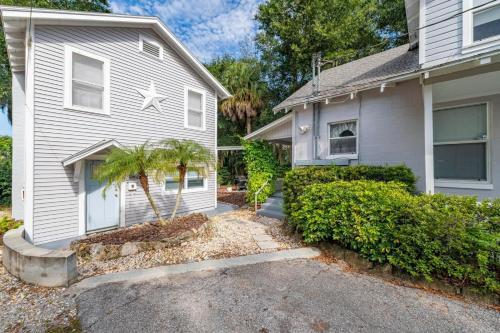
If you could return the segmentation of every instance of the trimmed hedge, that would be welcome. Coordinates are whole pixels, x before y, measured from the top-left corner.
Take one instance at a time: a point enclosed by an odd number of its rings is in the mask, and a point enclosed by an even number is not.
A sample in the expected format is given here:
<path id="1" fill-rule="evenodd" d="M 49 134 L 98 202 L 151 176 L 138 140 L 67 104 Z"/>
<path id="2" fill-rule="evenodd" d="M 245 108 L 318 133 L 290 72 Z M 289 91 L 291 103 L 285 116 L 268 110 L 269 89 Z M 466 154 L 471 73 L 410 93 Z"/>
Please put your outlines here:
<path id="1" fill-rule="evenodd" d="M 412 195 L 407 190 L 407 186 L 401 183 L 366 181 L 338 181 L 333 183 L 311 185 L 306 188 L 293 209 L 290 218 L 303 234 L 305 242 L 309 243 L 332 239 L 345 247 L 357 251 L 362 256 L 373 262 L 383 264 L 387 263 L 415 277 L 422 277 L 429 280 L 435 277 L 445 280 L 459 287 L 467 285 L 494 292 L 500 292 L 500 283 L 498 277 L 500 270 L 500 200 L 478 202 L 475 197 L 440 195 Z"/>
<path id="2" fill-rule="evenodd" d="M 414 193 L 417 190 L 415 184 L 417 179 L 410 168 L 403 165 L 395 166 L 377 166 L 357 165 L 345 167 L 339 166 L 315 167 L 305 167 L 295 168 L 288 172 L 285 177 L 283 186 L 284 204 L 285 212 L 290 216 L 292 203 L 296 203 L 299 196 L 300 196 L 307 185 L 322 183 L 328 183 L 339 180 L 372 180 L 388 182 L 391 181 L 397 181 L 403 183 L 408 192 Z"/>

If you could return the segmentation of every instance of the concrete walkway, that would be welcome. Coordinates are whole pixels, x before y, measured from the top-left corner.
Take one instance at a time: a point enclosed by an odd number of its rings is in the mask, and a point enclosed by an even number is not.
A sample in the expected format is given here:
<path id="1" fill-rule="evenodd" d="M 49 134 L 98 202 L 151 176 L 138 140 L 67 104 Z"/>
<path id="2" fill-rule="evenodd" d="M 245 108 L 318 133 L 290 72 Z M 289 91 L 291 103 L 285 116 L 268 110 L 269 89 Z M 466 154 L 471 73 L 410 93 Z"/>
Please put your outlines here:
<path id="1" fill-rule="evenodd" d="M 266 262 L 202 272 L 188 272 L 139 283 L 121 283 L 105 284 L 77 296 L 78 314 L 84 332 L 237 332 L 241 333 L 308 332 L 465 332 L 500 332 L 500 317 L 498 312 L 436 295 L 420 290 L 393 285 L 369 276 L 345 272 L 336 265 L 327 265 L 311 259 L 297 259 L 293 260 Z"/>
<path id="2" fill-rule="evenodd" d="M 241 225 L 241 227 L 246 229 L 252 236 L 252 237 L 259 247 L 260 249 L 267 250 L 279 249 L 279 244 L 273 240 L 273 238 L 269 235 L 268 235 L 266 231 L 269 227 L 260 223 L 255 222 L 246 220 L 242 220 L 237 218 L 231 218 L 226 221 L 233 223 Z"/>
<path id="3" fill-rule="evenodd" d="M 85 279 L 76 284 L 71 287 L 71 291 L 78 294 L 84 290 L 97 287 L 103 284 L 121 282 L 136 283 L 165 277 L 171 275 L 192 272 L 196 272 L 230 268 L 240 266 L 266 262 L 305 258 L 312 258 L 320 255 L 320 250 L 313 248 L 301 248 L 299 249 L 287 250 L 269 253 L 265 253 L 224 259 L 208 260 L 190 263 L 164 266 L 160 266 L 152 268 L 126 271 L 97 276 Z"/>

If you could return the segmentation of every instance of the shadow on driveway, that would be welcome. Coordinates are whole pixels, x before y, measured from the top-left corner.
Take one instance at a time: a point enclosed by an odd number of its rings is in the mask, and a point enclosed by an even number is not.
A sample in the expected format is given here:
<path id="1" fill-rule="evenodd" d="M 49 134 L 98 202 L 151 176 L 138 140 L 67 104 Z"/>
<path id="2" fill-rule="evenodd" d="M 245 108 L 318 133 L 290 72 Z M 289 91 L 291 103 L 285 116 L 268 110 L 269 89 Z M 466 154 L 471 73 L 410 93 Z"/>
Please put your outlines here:
<path id="1" fill-rule="evenodd" d="M 85 332 L 250 332 L 254 333 L 291 332 L 500 332 L 500 316 L 498 312 L 414 289 L 391 285 L 375 278 L 341 271 L 337 265 L 327 265 L 313 260 L 301 259 L 287 261 L 263 263 L 215 271 L 179 274 L 139 284 L 117 283 L 103 285 L 80 294 L 77 299 L 79 319 Z"/>

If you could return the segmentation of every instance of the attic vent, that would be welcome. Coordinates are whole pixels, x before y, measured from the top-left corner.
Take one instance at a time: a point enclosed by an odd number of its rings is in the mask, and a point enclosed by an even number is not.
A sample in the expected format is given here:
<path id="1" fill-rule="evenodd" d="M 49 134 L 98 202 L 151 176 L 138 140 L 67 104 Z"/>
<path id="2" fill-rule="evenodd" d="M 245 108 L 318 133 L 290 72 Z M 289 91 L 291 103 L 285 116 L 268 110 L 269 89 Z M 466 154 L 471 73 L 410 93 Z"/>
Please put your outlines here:
<path id="1" fill-rule="evenodd" d="M 157 58 L 162 59 L 163 55 L 163 51 L 161 45 L 155 41 L 147 39 L 146 38 L 141 36 L 140 41 L 140 47 L 141 51 L 142 51 L 153 56 Z"/>

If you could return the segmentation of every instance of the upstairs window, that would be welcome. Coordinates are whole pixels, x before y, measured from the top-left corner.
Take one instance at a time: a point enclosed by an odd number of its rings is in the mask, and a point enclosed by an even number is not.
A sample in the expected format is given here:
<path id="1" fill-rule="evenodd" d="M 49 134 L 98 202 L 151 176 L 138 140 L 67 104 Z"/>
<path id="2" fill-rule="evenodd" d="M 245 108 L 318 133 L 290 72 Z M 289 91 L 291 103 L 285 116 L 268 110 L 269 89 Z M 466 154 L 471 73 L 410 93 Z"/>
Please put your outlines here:
<path id="1" fill-rule="evenodd" d="M 349 121 L 347 122 L 335 123 L 329 124 L 330 154 L 331 156 L 348 155 L 357 155 L 357 121 Z"/>
<path id="2" fill-rule="evenodd" d="M 203 91 L 191 88 L 185 88 L 185 127 L 189 128 L 205 130 L 205 94 Z"/>
<path id="3" fill-rule="evenodd" d="M 464 52 L 477 50 L 479 48 L 483 48 L 500 45 L 499 38 L 500 40 L 500 0 L 463 0 L 463 42 Z"/>
<path id="4" fill-rule="evenodd" d="M 473 12 L 473 41 L 475 42 L 483 40 L 492 37 L 500 35 L 500 4 L 489 7 L 485 9 L 480 8 Z M 485 5 L 484 7 L 488 7 L 485 4 L 492 1 L 490 0 L 473 0 L 474 7 Z"/>
<path id="5" fill-rule="evenodd" d="M 480 181 L 487 182 L 488 141 L 489 137 L 488 128 L 488 124 L 487 103 L 473 105 L 463 106 L 437 110 L 433 111 L 434 153 L 434 172 L 436 180 Z"/>
<path id="6" fill-rule="evenodd" d="M 109 59 L 93 54 L 69 47 L 66 47 L 66 51 L 65 106 L 66 108 L 99 113 L 109 113 Z"/>
<path id="7" fill-rule="evenodd" d="M 158 59 L 163 59 L 163 48 L 160 43 L 155 40 L 152 39 L 142 35 L 140 35 L 140 42 L 139 46 L 140 50 L 141 51 L 149 55 Z"/>

